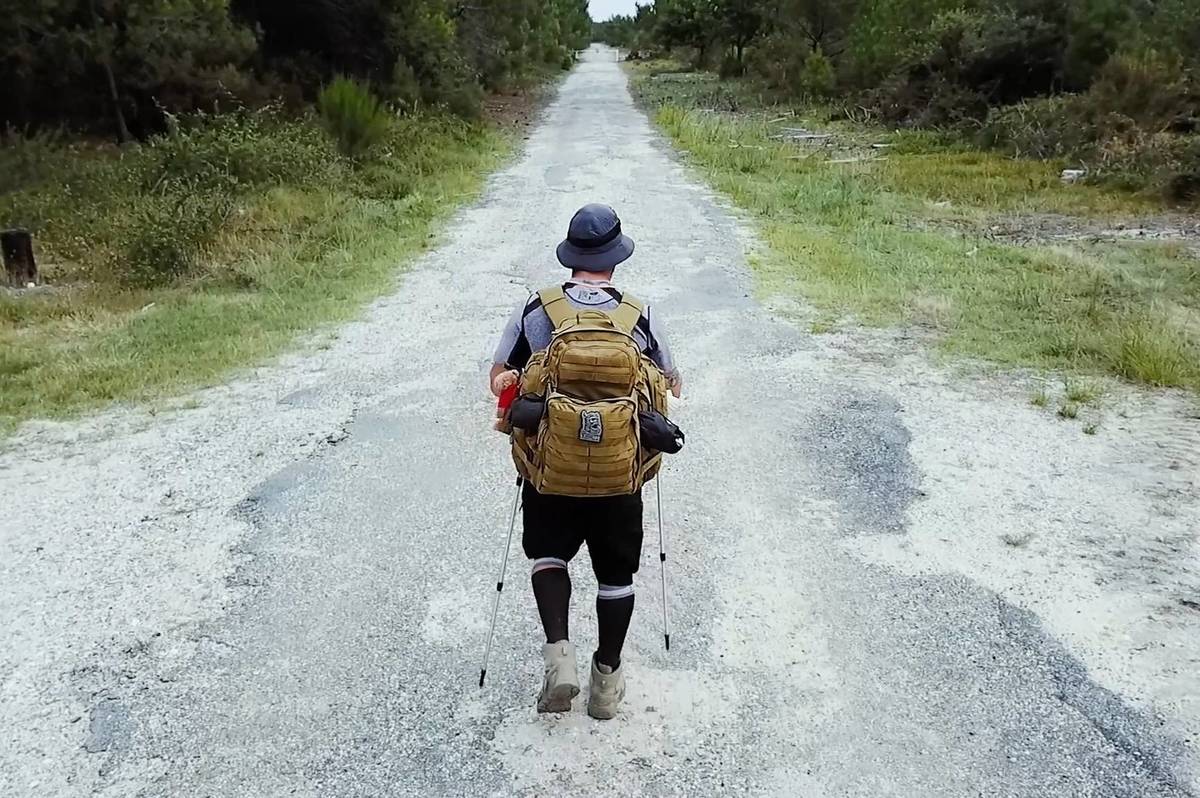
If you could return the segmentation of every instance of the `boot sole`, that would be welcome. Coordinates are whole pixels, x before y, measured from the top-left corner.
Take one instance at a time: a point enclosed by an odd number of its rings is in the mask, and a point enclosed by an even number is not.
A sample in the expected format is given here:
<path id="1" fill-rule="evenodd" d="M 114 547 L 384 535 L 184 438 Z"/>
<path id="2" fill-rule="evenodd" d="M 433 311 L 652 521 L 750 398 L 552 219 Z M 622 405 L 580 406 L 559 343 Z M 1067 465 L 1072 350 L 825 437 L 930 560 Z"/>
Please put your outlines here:
<path id="1" fill-rule="evenodd" d="M 555 713 L 570 712 L 572 700 L 580 693 L 579 685 L 563 684 L 558 684 L 548 694 L 544 694 L 539 698 L 537 709 L 538 713 Z"/>

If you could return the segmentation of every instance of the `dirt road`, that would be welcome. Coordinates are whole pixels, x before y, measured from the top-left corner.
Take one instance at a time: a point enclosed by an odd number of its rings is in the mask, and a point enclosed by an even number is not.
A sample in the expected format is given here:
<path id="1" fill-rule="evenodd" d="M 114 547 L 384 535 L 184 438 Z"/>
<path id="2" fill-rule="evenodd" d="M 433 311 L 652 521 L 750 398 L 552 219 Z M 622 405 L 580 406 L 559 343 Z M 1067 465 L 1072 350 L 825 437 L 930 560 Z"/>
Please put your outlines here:
<path id="1" fill-rule="evenodd" d="M 1132 394 L 1112 398 L 1111 420 L 1093 437 L 1033 406 L 1012 378 L 950 375 L 901 335 L 859 332 L 814 337 L 795 321 L 805 310 L 756 302 L 747 269 L 748 228 L 690 177 L 632 104 L 610 50 L 593 49 L 564 85 L 519 162 L 502 172 L 392 295 L 330 341 L 161 414 L 119 409 L 78 423 L 30 425 L 0 453 L 2 493 L 0 795 L 376 795 L 1195 796 L 1200 729 L 1200 577 L 1197 562 L 1200 427 L 1183 398 Z M 673 651 L 661 650 L 656 553 L 648 542 L 629 647 L 627 712 L 612 722 L 534 713 L 540 643 L 522 559 L 515 557 L 486 690 L 475 685 L 510 497 L 511 472 L 502 438 L 491 431 L 483 374 L 503 320 L 529 289 L 561 277 L 551 251 L 574 208 L 593 199 L 617 206 L 639 248 L 619 279 L 661 310 L 688 383 L 674 413 L 690 440 L 662 480 L 672 561 Z M 590 571 L 576 562 L 575 635 L 583 651 L 594 645 Z"/>

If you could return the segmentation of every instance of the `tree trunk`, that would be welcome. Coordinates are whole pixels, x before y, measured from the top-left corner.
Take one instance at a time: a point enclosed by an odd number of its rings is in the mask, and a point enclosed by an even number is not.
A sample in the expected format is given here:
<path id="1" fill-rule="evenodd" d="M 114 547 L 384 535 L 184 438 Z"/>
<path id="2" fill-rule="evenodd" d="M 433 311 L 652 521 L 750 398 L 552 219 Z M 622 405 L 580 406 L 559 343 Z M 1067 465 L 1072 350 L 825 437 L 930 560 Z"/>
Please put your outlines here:
<path id="1" fill-rule="evenodd" d="M 110 63 L 106 59 L 102 64 L 108 86 L 110 100 L 112 105 L 117 132 L 118 144 L 124 144 L 132 140 L 132 136 L 128 128 L 120 103 L 120 98 L 115 79 Z"/>
<path id="2" fill-rule="evenodd" d="M 98 60 L 105 77 L 109 98 L 114 116 L 118 143 L 124 144 L 132 140 L 121 106 L 120 95 L 111 62 L 111 53 L 100 50 L 99 42 L 97 42 L 98 54 Z M 89 4 L 93 27 L 93 33 L 99 36 L 101 21 L 96 6 L 95 0 L 89 0 Z"/>
<path id="3" fill-rule="evenodd" d="M 0 249 L 8 282 L 13 287 L 22 288 L 38 281 L 38 272 L 32 246 L 32 235 L 27 231 L 22 229 L 0 230 Z"/>

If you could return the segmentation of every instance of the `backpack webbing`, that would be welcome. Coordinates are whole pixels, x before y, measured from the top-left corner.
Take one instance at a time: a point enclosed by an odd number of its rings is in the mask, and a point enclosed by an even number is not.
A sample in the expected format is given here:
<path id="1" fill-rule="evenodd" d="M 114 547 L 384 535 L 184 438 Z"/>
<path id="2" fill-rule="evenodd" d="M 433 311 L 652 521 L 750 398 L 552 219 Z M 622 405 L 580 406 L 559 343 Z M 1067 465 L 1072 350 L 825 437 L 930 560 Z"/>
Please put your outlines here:
<path id="1" fill-rule="evenodd" d="M 543 307 L 555 330 L 559 329 L 563 324 L 583 311 L 571 305 L 562 286 L 555 286 L 538 291 Z M 632 334 L 644 311 L 644 306 L 635 298 L 628 294 L 621 294 L 620 304 L 613 311 L 595 310 L 607 315 L 617 327 L 628 334 Z"/>

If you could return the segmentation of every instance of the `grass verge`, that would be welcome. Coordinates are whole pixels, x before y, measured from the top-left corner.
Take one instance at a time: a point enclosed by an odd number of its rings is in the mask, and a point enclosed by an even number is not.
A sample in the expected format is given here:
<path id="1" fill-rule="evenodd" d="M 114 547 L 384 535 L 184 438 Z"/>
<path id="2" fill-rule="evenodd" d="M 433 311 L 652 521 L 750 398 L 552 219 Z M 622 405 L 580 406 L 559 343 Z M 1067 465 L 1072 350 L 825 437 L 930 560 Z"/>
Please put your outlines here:
<path id="1" fill-rule="evenodd" d="M 888 145 L 886 160 L 867 156 L 841 164 L 824 149 L 806 148 L 772 138 L 779 130 L 778 108 L 765 110 L 743 96 L 712 109 L 689 106 L 731 92 L 701 75 L 694 93 L 648 88 L 653 72 L 635 72 L 634 93 L 652 108 L 657 123 L 716 187 L 752 216 L 769 250 L 756 266 L 764 292 L 800 294 L 823 315 L 848 316 L 870 325 L 914 324 L 933 328 L 944 350 L 1003 364 L 1118 376 L 1134 382 L 1200 390 L 1200 261 L 1184 246 L 1148 243 L 1011 245 L 993 239 L 982 223 L 998 213 L 1036 213 L 1099 216 L 1143 212 L 1158 207 L 1147 198 L 1086 186 L 1061 186 L 1054 165 L 934 145 L 921 137 L 851 129 L 848 134 Z M 687 85 L 684 76 L 672 75 L 671 82 Z"/>
<path id="2" fill-rule="evenodd" d="M 62 417 L 119 400 L 146 400 L 213 383 L 234 367 L 260 361 L 279 352 L 300 333 L 353 316 L 366 300 L 388 291 L 399 265 L 430 245 L 438 222 L 479 192 L 484 177 L 513 149 L 515 138 L 496 126 L 437 116 L 392 120 L 385 140 L 369 159 L 353 161 L 341 156 L 313 119 L 282 120 L 268 112 L 194 121 L 169 135 L 126 150 L 60 144 L 48 139 L 9 141 L 0 153 L 0 172 L 13 177 L 0 192 L 0 222 L 33 228 L 47 285 L 34 291 L 0 292 L 0 433 L 34 417 Z"/>

